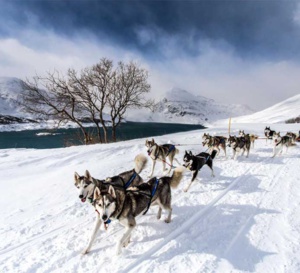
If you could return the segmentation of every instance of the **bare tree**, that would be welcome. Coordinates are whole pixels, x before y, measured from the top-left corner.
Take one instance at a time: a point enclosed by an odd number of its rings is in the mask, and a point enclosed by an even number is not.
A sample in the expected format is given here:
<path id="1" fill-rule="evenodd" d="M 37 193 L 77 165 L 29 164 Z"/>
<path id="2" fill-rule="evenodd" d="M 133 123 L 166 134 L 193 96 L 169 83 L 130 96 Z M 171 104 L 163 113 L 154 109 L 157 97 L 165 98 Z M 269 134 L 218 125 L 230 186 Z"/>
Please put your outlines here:
<path id="1" fill-rule="evenodd" d="M 84 141 L 87 145 L 89 143 L 91 138 L 87 130 L 83 125 L 80 119 L 80 115 L 83 110 L 80 106 L 74 93 L 64 78 L 57 72 L 50 73 L 49 71 L 45 77 L 35 76 L 32 81 L 23 82 L 23 87 L 24 91 L 20 103 L 25 111 L 35 115 L 40 118 L 48 120 L 49 119 L 54 119 L 57 123 L 57 127 L 69 121 L 76 123 L 79 127 L 82 133 Z"/>
<path id="2" fill-rule="evenodd" d="M 150 108 L 154 105 L 154 101 L 150 99 L 146 99 L 145 94 L 150 92 L 151 85 L 147 82 L 148 78 L 148 74 L 146 70 L 139 67 L 136 63 L 132 62 L 125 64 L 123 62 L 119 62 L 114 76 L 111 80 L 110 84 L 108 100 L 109 105 L 110 109 L 110 114 L 112 125 L 112 140 L 116 142 L 116 129 L 124 118 L 126 111 L 131 108 Z"/>
<path id="3" fill-rule="evenodd" d="M 82 118 L 87 117 L 96 124 L 99 142 L 108 142 L 107 127 L 108 119 L 111 123 L 112 129 L 112 141 L 116 141 L 116 129 L 124 118 L 126 111 L 131 108 L 153 107 L 153 100 L 147 99 L 145 95 L 150 92 L 150 84 L 147 82 L 148 78 L 148 74 L 146 70 L 139 67 L 136 63 L 130 62 L 126 64 L 120 61 L 115 69 L 113 63 L 110 59 L 103 58 L 96 64 L 90 67 L 85 68 L 79 73 L 73 69 L 69 69 L 65 78 L 61 76 L 58 72 L 51 73 L 47 73 L 45 77 L 35 76 L 32 83 L 28 81 L 24 83 L 25 90 L 22 103 L 26 111 L 47 119 L 52 118 L 58 122 L 58 126 L 69 121 L 75 122 L 79 127 L 82 133 L 84 141 L 87 144 L 92 142 L 91 136 L 88 129 L 83 125 Z M 104 115 L 106 110 L 109 114 L 109 118 Z"/>

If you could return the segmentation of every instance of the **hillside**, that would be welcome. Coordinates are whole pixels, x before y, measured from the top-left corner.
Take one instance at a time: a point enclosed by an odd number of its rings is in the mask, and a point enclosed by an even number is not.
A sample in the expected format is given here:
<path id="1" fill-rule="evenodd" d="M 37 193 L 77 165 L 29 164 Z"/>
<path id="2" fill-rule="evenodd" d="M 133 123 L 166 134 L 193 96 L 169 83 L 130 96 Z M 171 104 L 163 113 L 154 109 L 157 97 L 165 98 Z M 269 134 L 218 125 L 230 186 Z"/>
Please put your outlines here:
<path id="1" fill-rule="evenodd" d="M 253 114 L 239 117 L 231 119 L 233 122 L 238 123 L 284 123 L 288 120 L 300 117 L 300 94 L 295 96 L 294 96 L 262 111 L 257 112 Z"/>
<path id="2" fill-rule="evenodd" d="M 17 100 L 20 95 L 22 91 L 22 82 L 20 79 L 16 78 L 4 77 L 0 77 L 0 115 L 5 116 L 19 117 L 24 117 L 24 112 L 22 112 L 21 107 L 14 102 Z"/>

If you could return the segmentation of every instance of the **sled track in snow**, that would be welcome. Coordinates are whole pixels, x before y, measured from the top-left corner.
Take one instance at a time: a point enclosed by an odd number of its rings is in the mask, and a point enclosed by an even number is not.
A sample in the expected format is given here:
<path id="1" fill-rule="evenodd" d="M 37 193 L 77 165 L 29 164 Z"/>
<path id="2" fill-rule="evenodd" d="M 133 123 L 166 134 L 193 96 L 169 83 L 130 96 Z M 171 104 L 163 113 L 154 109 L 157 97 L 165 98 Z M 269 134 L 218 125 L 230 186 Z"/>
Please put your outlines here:
<path id="1" fill-rule="evenodd" d="M 131 264 L 125 268 L 123 272 L 127 272 L 131 270 L 137 266 L 143 259 L 149 257 L 157 252 L 160 248 L 179 235 L 184 231 L 192 224 L 199 220 L 199 217 L 205 214 L 221 199 L 244 177 L 240 176 L 233 180 L 227 188 L 225 189 L 209 203 L 201 210 L 195 213 L 191 213 L 192 216 L 185 221 L 183 225 L 171 232 L 163 241 L 158 243 L 152 247 L 144 254 L 139 258 Z M 5 256 L 10 252 L 16 250 L 20 251 L 32 246 L 32 243 L 37 244 L 41 244 L 41 240 L 47 240 L 50 236 L 52 237 L 66 230 L 77 227 L 82 226 L 89 226 L 94 221 L 90 221 L 78 223 L 78 220 L 71 223 L 64 225 L 58 227 L 50 231 L 33 237 L 29 239 L 25 242 L 19 244 L 15 246 L 9 247 L 0 251 L 0 256 Z M 103 233 L 99 234 L 100 235 L 95 242 L 105 240 L 119 233 L 123 230 L 123 227 L 118 227 L 107 234 Z M 185 197 L 183 194 L 174 199 L 172 203 L 173 205 Z M 257 166 L 252 166 L 245 171 L 243 175 L 249 174 L 248 173 Z M 268 162 L 271 158 L 267 158 L 259 164 Z M 137 217 L 140 218 L 141 216 Z"/>
<path id="2" fill-rule="evenodd" d="M 146 259 L 148 259 L 163 247 L 169 242 L 177 237 L 189 229 L 189 227 L 198 221 L 200 217 L 208 213 L 212 209 L 214 205 L 218 202 L 235 186 L 244 178 L 245 180 L 244 175 L 246 175 L 253 169 L 257 167 L 256 165 L 249 168 L 243 173 L 243 176 L 240 176 L 233 180 L 228 187 L 219 194 L 202 209 L 191 215 L 191 217 L 187 220 L 179 227 L 175 230 L 170 233 L 166 238 L 152 247 L 124 269 L 121 272 L 123 273 L 128 272 L 141 266 L 142 262 Z M 267 158 L 258 164 L 269 162 L 272 158 Z M 259 169 L 260 169 L 264 166 L 260 166 Z M 245 179 L 250 179 L 250 177 Z"/>

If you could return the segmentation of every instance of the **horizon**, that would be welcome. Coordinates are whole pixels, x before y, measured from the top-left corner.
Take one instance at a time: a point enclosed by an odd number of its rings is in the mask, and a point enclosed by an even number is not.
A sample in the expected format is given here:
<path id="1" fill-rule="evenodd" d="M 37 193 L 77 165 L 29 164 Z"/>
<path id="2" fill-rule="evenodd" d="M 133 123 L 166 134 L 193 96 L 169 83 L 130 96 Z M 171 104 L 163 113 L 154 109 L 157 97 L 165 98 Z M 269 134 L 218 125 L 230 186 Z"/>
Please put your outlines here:
<path id="1" fill-rule="evenodd" d="M 180 88 L 193 94 L 213 99 L 217 102 L 247 105 L 255 111 L 259 111 L 299 94 L 300 78 L 300 38 L 298 34 L 300 29 L 300 1 L 285 2 L 253 1 L 213 1 L 171 1 L 72 1 L 8 1 L 0 0 L 0 76 L 7 77 L 27 78 L 56 69 L 64 74 L 70 67 L 80 70 L 87 66 L 94 64 L 101 58 L 106 57 L 116 62 L 133 60 L 149 71 L 149 81 L 152 87 L 152 95 L 156 96 L 173 88 Z"/>

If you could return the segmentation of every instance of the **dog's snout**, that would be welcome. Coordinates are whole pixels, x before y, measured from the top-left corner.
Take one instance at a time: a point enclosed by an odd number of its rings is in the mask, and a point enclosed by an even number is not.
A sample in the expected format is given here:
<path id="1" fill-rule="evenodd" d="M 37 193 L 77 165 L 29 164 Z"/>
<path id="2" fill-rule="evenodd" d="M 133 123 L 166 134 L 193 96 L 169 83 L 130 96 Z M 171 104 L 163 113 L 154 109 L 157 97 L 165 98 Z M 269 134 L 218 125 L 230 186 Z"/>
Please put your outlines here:
<path id="1" fill-rule="evenodd" d="M 103 215 L 102 218 L 103 221 L 106 221 L 108 217 L 106 216 L 108 215 Z"/>
<path id="2" fill-rule="evenodd" d="M 79 198 L 82 199 L 83 197 L 82 193 L 80 196 L 79 194 Z"/>

